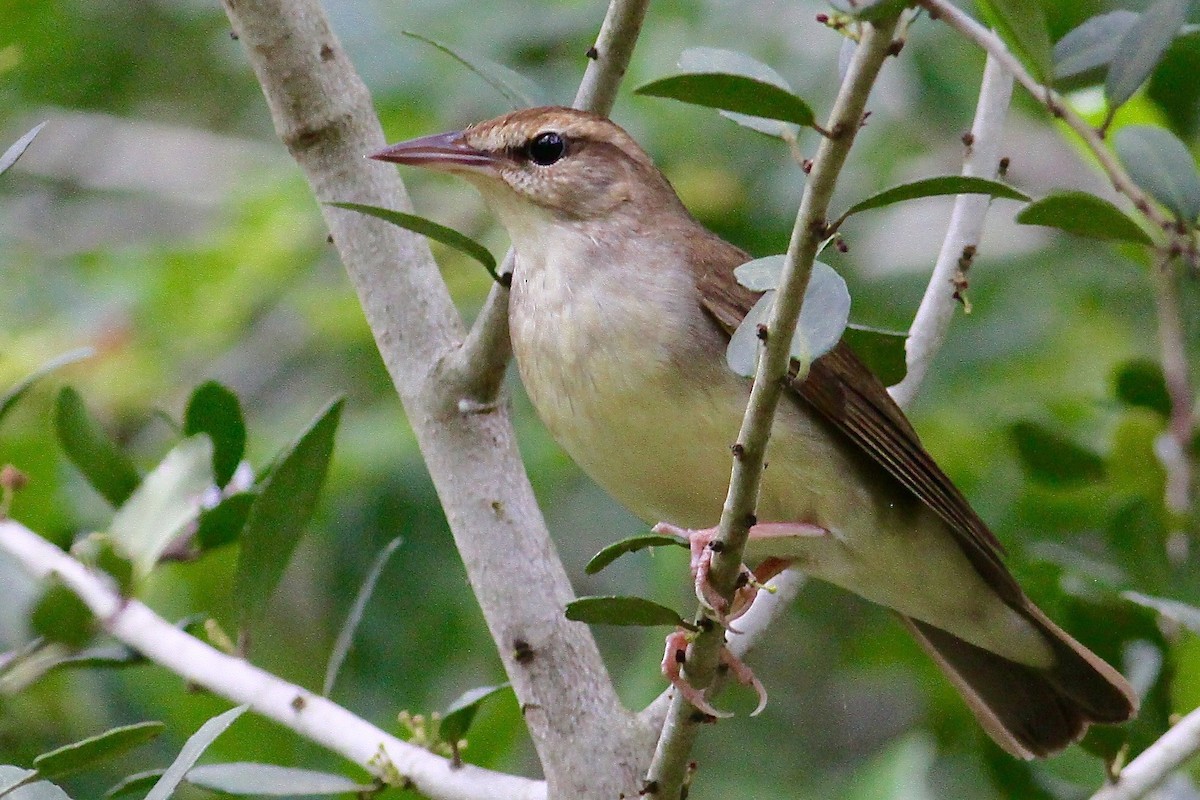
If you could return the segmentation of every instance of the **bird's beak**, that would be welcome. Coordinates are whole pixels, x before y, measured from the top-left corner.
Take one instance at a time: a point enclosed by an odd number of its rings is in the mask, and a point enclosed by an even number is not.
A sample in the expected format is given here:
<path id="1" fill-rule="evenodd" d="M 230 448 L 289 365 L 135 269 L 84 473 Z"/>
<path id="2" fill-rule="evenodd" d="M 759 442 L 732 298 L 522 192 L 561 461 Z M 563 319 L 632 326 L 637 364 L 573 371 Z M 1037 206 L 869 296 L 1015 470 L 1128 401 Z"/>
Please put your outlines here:
<path id="1" fill-rule="evenodd" d="M 491 172 L 498 162 L 495 155 L 469 147 L 463 140 L 463 130 L 422 137 L 396 144 L 370 155 L 372 159 L 448 172 Z"/>

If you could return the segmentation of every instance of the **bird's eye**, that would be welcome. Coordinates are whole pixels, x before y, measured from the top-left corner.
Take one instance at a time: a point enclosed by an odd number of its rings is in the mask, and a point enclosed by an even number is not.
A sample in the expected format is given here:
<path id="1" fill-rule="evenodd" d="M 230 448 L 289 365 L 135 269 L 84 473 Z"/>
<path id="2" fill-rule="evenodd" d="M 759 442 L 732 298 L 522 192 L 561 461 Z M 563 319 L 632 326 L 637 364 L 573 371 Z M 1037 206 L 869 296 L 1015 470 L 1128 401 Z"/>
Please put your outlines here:
<path id="1" fill-rule="evenodd" d="M 565 153 L 566 143 L 563 137 L 558 132 L 543 132 L 534 137 L 528 144 L 526 148 L 529 158 L 535 163 L 541 166 L 548 166 L 560 160 Z"/>

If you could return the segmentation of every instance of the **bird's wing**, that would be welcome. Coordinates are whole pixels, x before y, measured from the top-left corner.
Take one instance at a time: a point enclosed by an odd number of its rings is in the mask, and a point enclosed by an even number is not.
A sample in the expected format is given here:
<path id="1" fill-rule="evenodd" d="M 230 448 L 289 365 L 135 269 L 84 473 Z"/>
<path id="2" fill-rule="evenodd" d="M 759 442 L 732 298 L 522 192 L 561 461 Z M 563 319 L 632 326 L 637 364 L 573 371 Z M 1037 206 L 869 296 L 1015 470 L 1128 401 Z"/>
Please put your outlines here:
<path id="1" fill-rule="evenodd" d="M 849 346 L 842 341 L 829 353 L 814 361 L 805 380 L 793 380 L 790 385 L 793 391 L 895 479 L 929 507 L 946 523 L 977 570 L 1008 600 L 1020 603 L 1023 593 L 1001 561 L 1002 546 L 960 492 L 923 447 L 914 429 L 876 376 L 866 367 Z M 737 283 L 730 268 L 721 268 L 732 259 L 721 257 L 711 259 L 697 274 L 702 305 L 726 333 L 731 335 L 759 296 Z"/>

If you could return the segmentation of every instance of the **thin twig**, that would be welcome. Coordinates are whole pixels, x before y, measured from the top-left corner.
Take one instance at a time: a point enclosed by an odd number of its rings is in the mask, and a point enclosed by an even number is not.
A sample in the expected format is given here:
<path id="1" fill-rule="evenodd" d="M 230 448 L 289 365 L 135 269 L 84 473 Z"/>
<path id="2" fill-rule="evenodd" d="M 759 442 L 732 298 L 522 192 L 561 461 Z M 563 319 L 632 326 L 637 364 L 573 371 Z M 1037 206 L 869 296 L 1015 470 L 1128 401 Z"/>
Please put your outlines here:
<path id="1" fill-rule="evenodd" d="M 952 4 L 949 0 L 917 0 L 934 18 L 942 20 L 999 61 L 1051 114 L 1060 119 L 1078 134 L 1108 176 L 1116 190 L 1129 198 L 1133 204 L 1159 231 L 1173 231 L 1174 224 L 1135 183 L 1107 146 L 1100 132 L 1079 115 L 1057 92 L 1036 80 L 1012 53 L 998 36 Z"/>
<path id="2" fill-rule="evenodd" d="M 906 340 L 907 371 L 903 380 L 888 390 L 903 409 L 911 405 L 926 377 L 936 354 L 941 349 L 958 306 L 954 279 L 966 252 L 974 252 L 981 239 L 990 201 L 988 195 L 961 195 L 956 198 L 948 229 L 934 269 Z M 994 178 L 997 174 L 1005 119 L 1011 98 L 1013 78 L 994 55 L 989 54 L 983 74 L 977 107 L 962 170 L 964 176 Z"/>
<path id="3" fill-rule="evenodd" d="M 121 597 L 105 579 L 18 522 L 0 520 L 0 547 L 37 579 L 53 575 L 79 596 L 110 635 L 190 682 L 238 704 L 246 703 L 256 712 L 349 759 L 379 777 L 386 777 L 389 765 L 414 789 L 435 800 L 546 800 L 546 783 L 466 765 L 456 766 L 451 761 L 392 736 L 318 694 L 281 679 L 239 658 L 224 654 L 169 623 L 139 601 Z"/>
<path id="4" fill-rule="evenodd" d="M 832 134 L 822 138 L 807 181 L 785 261 L 780 288 L 768 322 L 769 335 L 762 354 L 736 448 L 729 491 L 723 509 L 717 540 L 723 545 L 715 551 L 709 578 L 715 589 L 728 599 L 732 596 L 757 501 L 767 443 L 776 407 L 782 394 L 791 363 L 790 346 L 818 245 L 825 238 L 829 200 L 862 121 L 867 99 L 891 47 L 896 17 L 865 25 L 861 39 L 834 104 L 826 129 Z M 656 798 L 674 800 L 680 796 L 688 758 L 703 716 L 679 695 L 672 701 L 647 779 L 646 793 Z M 699 688 L 709 686 L 715 673 L 725 636 L 720 626 L 709 625 L 687 650 L 686 678 Z"/>

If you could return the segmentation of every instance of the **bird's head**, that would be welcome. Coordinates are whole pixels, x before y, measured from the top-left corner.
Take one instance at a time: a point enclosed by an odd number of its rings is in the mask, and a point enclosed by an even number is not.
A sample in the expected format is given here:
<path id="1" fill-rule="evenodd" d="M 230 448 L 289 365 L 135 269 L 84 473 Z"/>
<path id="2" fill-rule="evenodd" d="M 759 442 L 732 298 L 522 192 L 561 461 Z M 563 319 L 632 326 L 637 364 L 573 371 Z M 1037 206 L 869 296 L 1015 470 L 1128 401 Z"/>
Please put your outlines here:
<path id="1" fill-rule="evenodd" d="M 560 107 L 542 107 L 521 110 L 456 131 L 424 137 L 396 144 L 370 156 L 375 159 L 458 174 L 475 185 L 511 232 L 538 223 L 560 224 L 601 222 L 627 216 L 633 218 L 683 207 L 671 187 L 639 145 L 625 131 L 607 119 L 586 112 Z"/>

